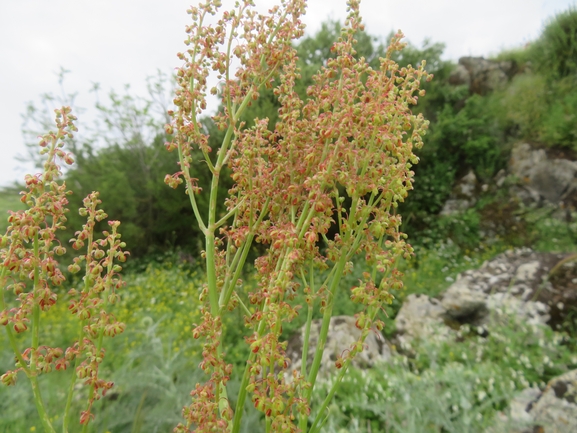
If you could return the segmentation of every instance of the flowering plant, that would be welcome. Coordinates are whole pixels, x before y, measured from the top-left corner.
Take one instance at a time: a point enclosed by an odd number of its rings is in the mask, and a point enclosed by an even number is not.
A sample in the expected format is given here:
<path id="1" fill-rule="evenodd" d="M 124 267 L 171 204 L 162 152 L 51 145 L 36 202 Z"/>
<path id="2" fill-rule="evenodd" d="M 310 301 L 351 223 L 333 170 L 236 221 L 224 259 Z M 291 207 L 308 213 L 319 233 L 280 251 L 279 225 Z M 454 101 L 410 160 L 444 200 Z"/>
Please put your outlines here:
<path id="1" fill-rule="evenodd" d="M 194 22 L 187 29 L 187 52 L 178 54 L 184 65 L 177 71 L 176 107 L 166 131 L 172 138 L 166 148 L 178 153 L 179 171 L 164 178 L 169 187 L 184 184 L 205 243 L 206 282 L 200 295 L 202 321 L 194 326 L 192 337 L 203 340 L 201 369 L 208 374 L 207 382 L 197 384 L 191 393 L 192 403 L 183 409 L 184 422 L 175 427 L 175 432 L 239 431 L 247 398 L 264 415 L 267 432 L 317 432 L 323 427 L 325 412 L 355 355 L 363 350 L 366 337 L 384 326 L 378 315 L 393 298 L 389 290 L 402 288 L 397 259 L 412 255 L 395 209 L 413 187 L 411 166 L 419 161 L 412 149 L 420 147 L 428 123 L 409 109 L 425 93 L 420 89 L 421 80 L 432 78 L 423 67 L 398 67 L 391 55 L 403 47 L 401 32 L 395 34 L 377 70 L 355 53 L 355 34 L 362 29 L 358 0 L 349 0 L 349 14 L 339 39 L 332 47 L 333 56 L 316 75 L 303 101 L 294 89 L 299 73 L 293 41 L 303 35 L 304 0 L 284 0 L 266 15 L 256 14 L 252 0 L 240 1 L 214 24 L 206 24 L 221 6 L 220 0 L 209 0 L 189 10 Z M 43 174 L 26 177 L 27 190 L 21 196 L 28 209 L 10 214 L 7 234 L 1 238 L 0 255 L 0 319 L 16 358 L 16 369 L 1 375 L 2 382 L 13 386 L 20 371 L 28 377 L 45 432 L 55 431 L 41 394 L 38 375 L 74 366 L 64 406 L 63 431 L 68 432 L 77 379 L 88 385 L 87 402 L 79 417 L 83 432 L 87 432 L 94 401 L 103 396 L 113 383 L 100 379 L 99 368 L 104 357 L 103 338 L 123 332 L 124 328 L 108 310 L 118 299 L 120 263 L 127 257 L 114 220 L 102 239 L 95 238 L 95 224 L 106 218 L 96 192 L 88 195 L 80 212 L 88 221 L 71 241 L 74 249 L 88 248 L 85 254 L 75 258 L 68 271 L 84 271 L 81 287 L 70 289 L 69 311 L 78 319 L 78 337 L 66 350 L 40 343 L 42 316 L 60 299 L 57 288 L 66 280 L 55 259 L 66 252 L 55 235 L 66 221 L 67 193 L 56 158 L 72 163 L 72 157 L 61 148 L 75 129 L 69 107 L 55 111 L 58 130 L 41 137 L 40 145 L 47 156 Z M 334 362 L 338 372 L 319 408 L 311 413 L 312 394 L 317 380 L 334 305 L 345 275 L 362 259 L 369 269 L 355 287 L 349 288 L 351 300 L 358 305 L 356 324 L 360 337 Z M 223 346 L 223 320 L 238 307 L 245 313 L 246 342 L 250 350 L 236 398 L 228 395 L 232 369 Z M 211 94 L 222 94 L 222 111 L 212 118 L 225 137 L 217 148 L 213 148 L 199 118 L 206 106 L 209 76 L 213 70 L 223 86 L 210 88 Z M 264 89 L 273 89 L 280 105 L 278 123 L 270 130 L 267 119 L 255 119 L 254 127 L 246 128 L 241 117 Z M 307 314 L 301 366 L 292 370 L 282 335 L 283 325 L 292 321 L 303 307 Z M 258 242 L 260 255 L 255 262 L 258 286 L 244 297 L 242 277 L 251 250 Z M 212 174 L 207 192 L 202 190 L 192 168 L 199 155 Z M 317 311 L 323 318 L 313 358 L 307 360 L 312 320 Z M 233 185 L 224 198 L 219 188 L 223 176 L 230 174 Z M 31 334 L 29 348 L 21 350 L 25 332 Z M 204 215 L 199 199 L 209 203 Z M 294 301 L 301 295 L 302 306 Z"/>
<path id="2" fill-rule="evenodd" d="M 26 188 L 20 200 L 28 207 L 23 211 L 10 213 L 8 230 L 0 241 L 0 285 L 3 289 L 0 294 L 0 323 L 5 329 L 16 360 L 16 369 L 2 374 L 1 381 L 6 385 L 14 385 L 19 372 L 23 372 L 31 383 L 35 404 L 45 432 L 56 432 L 43 400 L 38 377 L 53 370 L 66 370 L 72 365 L 74 369 L 63 404 L 62 424 L 63 432 L 69 432 L 73 397 L 77 391 L 76 382 L 80 378 L 88 388 L 86 404 L 79 417 L 83 432 L 87 431 L 89 421 L 93 418 L 92 405 L 114 384 L 99 377 L 99 369 L 104 357 L 103 338 L 121 333 L 125 328 L 107 311 L 118 299 L 117 290 L 123 285 L 117 274 L 122 267 L 114 262 L 124 262 L 127 253 L 122 251 L 124 245 L 117 230 L 119 221 L 110 221 L 111 232 L 105 231 L 102 239 L 97 239 L 94 232 L 95 224 L 108 216 L 97 207 L 100 201 L 96 192 L 84 198 L 84 206 L 79 213 L 87 218 L 87 222 L 71 241 L 73 249 L 78 250 L 86 246 L 86 253 L 75 258 L 68 270 L 73 273 L 83 270 L 82 286 L 69 291 L 69 310 L 78 320 L 78 338 L 67 348 L 51 347 L 41 342 L 42 316 L 59 301 L 58 287 L 66 280 L 56 259 L 67 251 L 57 238 L 57 231 L 64 228 L 68 192 L 64 182 L 58 182 L 61 172 L 56 160 L 60 158 L 72 165 L 72 157 L 63 150 L 65 140 L 72 137 L 75 119 L 68 106 L 56 111 L 57 132 L 49 132 L 40 139 L 41 153 L 46 155 L 43 174 L 25 176 Z M 26 334 L 30 334 L 29 347 L 22 349 Z"/>
<path id="3" fill-rule="evenodd" d="M 383 324 L 377 314 L 394 299 L 389 290 L 403 287 L 395 261 L 413 252 L 400 229 L 401 217 L 394 210 L 412 188 L 412 165 L 418 161 L 412 150 L 421 146 L 427 122 L 409 110 L 425 92 L 419 90 L 421 80 L 431 78 L 422 66 L 401 68 L 391 59 L 392 52 L 402 49 L 401 32 L 395 34 L 378 70 L 372 69 L 363 58 L 355 58 L 355 32 L 362 30 L 358 0 L 348 1 L 349 14 L 339 40 L 332 46 L 333 58 L 314 76 L 314 84 L 308 88 L 306 100 L 301 100 L 294 89 L 299 73 L 293 41 L 304 33 L 300 18 L 306 9 L 304 0 L 285 0 L 265 16 L 254 12 L 252 0 L 238 1 L 234 10 L 225 12 L 214 26 L 205 23 L 221 7 L 220 0 L 211 0 L 188 11 L 194 21 L 187 29 L 187 52 L 178 54 L 184 64 L 177 72 L 176 109 L 170 113 L 173 120 L 165 129 L 173 138 L 166 147 L 178 153 L 180 171 L 164 179 L 173 188 L 183 182 L 205 242 L 206 283 L 201 295 L 203 321 L 193 329 L 193 337 L 204 341 L 201 366 L 209 378 L 191 392 L 193 402 L 182 410 L 185 420 L 174 432 L 239 431 L 246 398 L 265 416 L 267 432 L 320 431 L 323 415 L 355 355 L 362 351 L 365 338 L 373 330 L 382 330 Z M 336 360 L 337 377 L 314 418 L 309 419 L 312 391 L 316 383 L 337 292 L 342 289 L 342 277 L 362 258 L 371 268 L 350 292 L 351 298 L 359 307 L 355 325 L 362 331 L 358 340 Z M 236 308 L 244 310 L 250 350 L 235 407 L 231 405 L 227 387 L 232 371 L 223 346 L 223 317 Z M 226 135 L 218 148 L 212 148 L 198 118 L 205 108 L 210 71 L 224 84 L 209 91 L 213 94 L 221 93 L 223 110 L 213 120 Z M 273 88 L 280 104 L 279 122 L 269 131 L 267 119 L 257 119 L 253 128 L 246 128 L 240 117 L 265 88 Z M 291 371 L 281 327 L 295 318 L 303 306 L 307 315 L 301 369 Z M 239 289 L 248 254 L 255 243 L 263 245 L 264 252 L 255 262 L 259 283 L 244 302 Z M 322 324 L 313 362 L 307 364 L 308 342 L 314 310 L 322 313 Z M 191 167 L 199 153 L 212 174 L 209 191 L 202 191 Z M 229 172 L 234 183 L 226 197 L 219 197 L 219 182 Z M 198 202 L 204 193 L 209 203 L 207 214 L 202 216 Z M 300 291 L 306 296 L 304 306 L 290 303 Z M 219 215 L 217 211 L 222 203 L 226 211 Z"/>

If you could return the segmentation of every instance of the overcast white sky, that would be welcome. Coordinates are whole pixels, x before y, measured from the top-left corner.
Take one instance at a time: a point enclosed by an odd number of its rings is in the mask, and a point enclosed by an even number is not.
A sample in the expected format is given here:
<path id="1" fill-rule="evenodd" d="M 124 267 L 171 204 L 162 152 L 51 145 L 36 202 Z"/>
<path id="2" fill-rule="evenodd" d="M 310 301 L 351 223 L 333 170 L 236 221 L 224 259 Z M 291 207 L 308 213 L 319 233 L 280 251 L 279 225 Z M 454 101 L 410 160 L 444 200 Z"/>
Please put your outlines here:
<path id="1" fill-rule="evenodd" d="M 89 90 L 95 82 L 100 83 L 104 94 L 112 88 L 121 91 L 124 84 L 129 83 L 135 92 L 145 96 L 145 78 L 160 69 L 170 74 L 179 63 L 175 54 L 184 49 L 184 27 L 189 21 L 186 10 L 195 0 L 0 0 L 0 151 L 0 186 L 19 180 L 34 169 L 16 161 L 14 157 L 25 152 L 20 130 L 22 114 L 28 101 L 37 100 L 41 93 L 58 92 L 57 73 L 62 66 L 72 72 L 66 77 L 66 90 L 79 92 L 78 106 L 89 107 L 95 102 Z M 485 56 L 497 53 L 502 49 L 520 46 L 538 36 L 547 18 L 576 4 L 575 0 L 362 0 L 361 12 L 369 34 L 386 36 L 391 30 L 401 29 L 412 43 L 420 45 L 425 38 L 446 44 L 445 58 L 455 60 L 464 55 Z M 343 20 L 346 15 L 346 0 L 310 0 L 306 20 L 308 32 L 314 33 L 327 18 Z M 272 0 L 256 0 L 262 8 L 278 3 Z M 224 7 L 232 5 L 233 1 L 223 0 Z"/>

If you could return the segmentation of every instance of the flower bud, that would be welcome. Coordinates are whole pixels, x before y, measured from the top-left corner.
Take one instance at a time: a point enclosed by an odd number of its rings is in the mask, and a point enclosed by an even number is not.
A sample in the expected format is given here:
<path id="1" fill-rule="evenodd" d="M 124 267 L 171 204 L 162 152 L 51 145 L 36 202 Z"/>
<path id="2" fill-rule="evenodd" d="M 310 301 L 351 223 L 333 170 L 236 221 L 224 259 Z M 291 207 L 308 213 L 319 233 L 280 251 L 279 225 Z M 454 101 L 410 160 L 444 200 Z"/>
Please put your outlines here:
<path id="1" fill-rule="evenodd" d="M 15 385 L 17 376 L 17 371 L 8 371 L 0 377 L 0 381 L 6 386 L 11 386 Z"/>
<path id="2" fill-rule="evenodd" d="M 54 253 L 59 256 L 61 256 L 66 253 L 66 248 L 65 248 L 61 246 L 56 246 L 54 249 Z"/>

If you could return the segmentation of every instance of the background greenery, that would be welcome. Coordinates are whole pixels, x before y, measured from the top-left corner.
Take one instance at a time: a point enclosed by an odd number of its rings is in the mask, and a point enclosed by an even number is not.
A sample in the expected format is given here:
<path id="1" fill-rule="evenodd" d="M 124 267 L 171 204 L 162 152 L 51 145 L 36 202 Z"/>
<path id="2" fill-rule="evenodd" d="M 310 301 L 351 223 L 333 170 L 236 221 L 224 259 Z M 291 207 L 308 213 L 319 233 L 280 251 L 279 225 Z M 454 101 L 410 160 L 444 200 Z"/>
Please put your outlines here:
<path id="1" fill-rule="evenodd" d="M 436 75 L 416 109 L 432 121 L 416 171 L 415 189 L 399 210 L 417 255 L 403 265 L 405 290 L 397 294 L 386 319 L 385 336 L 394 335 L 394 317 L 408 293 L 421 293 L 436 296 L 449 286 L 459 272 L 479 266 L 485 260 L 512 246 L 530 246 L 538 251 L 577 252 L 577 229 L 574 219 L 552 219 L 547 210 L 528 210 L 510 200 L 504 189 L 487 193 L 469 210 L 454 216 L 438 215 L 458 179 L 472 169 L 482 183 L 492 184 L 495 174 L 506 166 L 512 143 L 523 140 L 572 155 L 577 153 L 577 10 L 570 9 L 549 20 L 540 37 L 526 47 L 498 54 L 496 60 L 510 60 L 518 72 L 504 88 L 486 95 L 470 94 L 467 87 L 450 85 L 448 78 L 456 65 L 442 59 L 443 45 L 429 41 L 419 47 L 409 44 L 396 60 L 402 65 L 427 60 L 427 69 Z M 112 219 L 121 219 L 123 237 L 134 257 L 126 266 L 126 289 L 115 314 L 128 325 L 126 333 L 116 337 L 108 351 L 105 368 L 116 384 L 111 393 L 101 401 L 94 432 L 166 432 L 179 421 L 180 408 L 189 400 L 188 393 L 200 376 L 197 369 L 199 347 L 191 342 L 190 331 L 198 315 L 196 300 L 205 278 L 195 259 L 203 246 L 183 189 L 171 190 L 162 183 L 163 175 L 176 171 L 176 156 L 164 151 L 167 98 L 171 85 L 170 78 L 160 75 L 151 78 L 147 97 L 134 96 L 127 87 L 121 95 L 113 92 L 97 106 L 99 117 L 88 138 L 70 143 L 78 163 L 66 173 L 66 181 L 75 194 L 70 197 L 70 209 L 79 208 L 82 198 L 92 190 L 100 191 L 104 208 Z M 342 392 L 330 409 L 325 429 L 332 432 L 482 432 L 516 391 L 530 385 L 541 386 L 552 377 L 576 366 L 575 313 L 561 331 L 492 324 L 489 338 L 481 338 L 474 329 L 461 328 L 463 343 L 423 342 L 412 356 L 398 356 L 393 363 L 367 371 L 352 371 L 343 384 Z M 0 432 L 20 433 L 40 430 L 29 388 L 23 379 L 13 389 L 0 388 Z M 330 47 L 339 34 L 339 23 L 327 22 L 316 35 L 305 38 L 297 45 L 303 77 L 297 90 L 303 96 L 314 72 L 331 56 Z M 73 338 L 75 325 L 62 302 L 48 314 L 43 331 L 52 344 L 64 346 Z M 226 345 L 232 362 L 241 364 L 247 352 L 240 313 L 226 324 Z M 271 128 L 276 124 L 278 106 L 271 92 L 264 92 L 245 114 L 248 127 L 257 118 L 267 117 Z M 384 52 L 387 42 L 361 32 L 357 52 L 375 64 Z M 41 108 L 30 105 L 24 132 L 34 147 L 36 134 L 49 122 Z M 59 387 L 67 373 L 57 373 L 41 378 L 47 382 L 49 407 L 60 406 L 63 392 Z M 0 213 L 21 208 L 16 189 L 0 191 Z M 0 370 L 7 370 L 13 364 L 4 333 L 0 333 Z M 354 314 L 354 306 L 343 291 L 334 314 Z M 244 432 L 256 431 L 262 421 L 248 406 Z M 61 235 L 65 242 L 81 224 L 80 217 L 71 211 L 68 232 Z M 202 122 L 214 145 L 222 138 L 208 117 Z M 488 219 L 501 220 L 501 230 L 488 235 L 483 226 Z M 202 187 L 208 181 L 208 171 L 200 163 L 195 167 Z M 74 94 L 65 96 L 66 102 L 48 94 L 41 103 L 73 102 Z M 303 325 L 300 317 L 283 330 L 287 336 Z M 363 270 L 359 264 L 346 281 L 354 284 Z M 246 291 L 254 284 L 249 271 L 244 277 Z M 8 223 L 2 218 L 0 229 L 5 230 Z M 221 193 L 231 186 L 223 183 Z"/>

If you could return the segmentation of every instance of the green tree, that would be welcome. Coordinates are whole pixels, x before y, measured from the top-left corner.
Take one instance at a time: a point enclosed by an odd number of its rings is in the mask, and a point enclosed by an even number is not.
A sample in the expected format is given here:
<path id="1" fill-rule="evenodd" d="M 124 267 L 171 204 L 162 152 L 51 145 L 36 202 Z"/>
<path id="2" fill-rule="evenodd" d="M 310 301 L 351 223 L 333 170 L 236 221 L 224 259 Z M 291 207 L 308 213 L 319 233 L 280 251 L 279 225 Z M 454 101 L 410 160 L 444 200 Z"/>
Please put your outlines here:
<path id="1" fill-rule="evenodd" d="M 77 165 L 66 174 L 67 183 L 74 186 L 76 193 L 70 199 L 72 207 L 77 206 L 83 196 L 94 189 L 99 190 L 101 199 L 111 217 L 123 221 L 123 236 L 136 257 L 155 251 L 183 246 L 196 251 L 195 239 L 198 233 L 187 220 L 192 214 L 185 196 L 178 192 L 165 189 L 162 181 L 166 172 L 175 169 L 174 159 L 165 151 L 164 143 L 170 138 L 164 133 L 164 124 L 167 120 L 168 100 L 165 96 L 168 85 L 167 76 L 160 75 L 149 81 L 149 94 L 147 98 L 134 96 L 127 85 L 124 94 L 110 93 L 106 101 L 97 104 L 98 112 L 97 124 L 91 138 L 74 148 Z M 80 216 L 71 215 L 72 222 Z M 198 166 L 201 173 L 204 167 Z"/>

